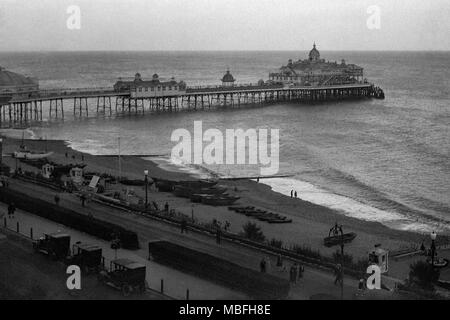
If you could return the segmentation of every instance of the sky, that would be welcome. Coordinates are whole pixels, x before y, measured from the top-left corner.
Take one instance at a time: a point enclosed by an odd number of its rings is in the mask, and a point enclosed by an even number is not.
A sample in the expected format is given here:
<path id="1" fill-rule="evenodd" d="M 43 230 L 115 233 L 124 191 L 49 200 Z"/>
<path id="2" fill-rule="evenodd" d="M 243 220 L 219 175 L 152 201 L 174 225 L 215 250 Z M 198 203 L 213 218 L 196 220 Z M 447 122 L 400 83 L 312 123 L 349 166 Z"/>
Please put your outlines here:
<path id="1" fill-rule="evenodd" d="M 315 41 L 322 50 L 450 50 L 450 0 L 230 0 L 0 0 L 0 51 L 31 51 L 150 50 L 308 50 Z M 79 9 L 79 14 L 75 11 L 67 11 L 74 6 Z"/>

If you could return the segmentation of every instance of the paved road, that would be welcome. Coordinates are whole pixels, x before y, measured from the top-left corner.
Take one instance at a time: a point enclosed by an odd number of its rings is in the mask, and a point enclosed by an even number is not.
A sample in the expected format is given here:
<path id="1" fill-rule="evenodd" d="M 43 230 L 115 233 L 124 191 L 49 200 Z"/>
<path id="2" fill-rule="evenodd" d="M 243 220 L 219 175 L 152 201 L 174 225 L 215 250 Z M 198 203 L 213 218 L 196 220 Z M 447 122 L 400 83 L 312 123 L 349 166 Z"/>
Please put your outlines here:
<path id="1" fill-rule="evenodd" d="M 72 194 L 63 193 L 59 194 L 61 199 L 60 205 L 84 214 L 91 214 L 96 218 L 118 224 L 137 232 L 141 245 L 145 249 L 147 242 L 152 240 L 163 239 L 228 260 L 237 264 L 257 270 L 262 257 L 268 258 L 271 266 L 275 266 L 276 257 L 265 253 L 230 242 L 224 242 L 220 245 L 216 244 L 214 238 L 202 234 L 191 232 L 187 234 L 181 234 L 178 227 L 126 212 L 91 202 L 87 208 L 83 208 L 80 201 Z M 309 299 L 312 295 L 325 294 L 340 297 L 340 288 L 334 285 L 334 277 L 331 273 L 306 267 L 303 281 L 292 287 L 290 294 L 290 299 Z M 10 188 L 53 203 L 54 192 L 46 188 L 10 179 Z M 357 291 L 357 280 L 345 278 L 344 295 L 345 299 L 351 299 Z M 287 279 L 289 274 L 272 267 L 269 272 Z M 290 266 L 291 262 L 285 261 L 286 265 Z"/>

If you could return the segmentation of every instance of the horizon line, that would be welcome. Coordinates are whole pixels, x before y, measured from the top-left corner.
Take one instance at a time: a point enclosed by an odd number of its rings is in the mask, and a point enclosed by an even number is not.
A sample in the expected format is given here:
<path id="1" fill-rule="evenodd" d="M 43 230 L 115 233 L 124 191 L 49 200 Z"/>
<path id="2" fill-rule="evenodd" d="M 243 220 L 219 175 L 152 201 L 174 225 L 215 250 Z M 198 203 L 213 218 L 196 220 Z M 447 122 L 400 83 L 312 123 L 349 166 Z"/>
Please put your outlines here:
<path id="1" fill-rule="evenodd" d="M 282 49 L 278 50 L 256 49 L 247 50 L 243 49 L 239 50 L 239 49 L 234 50 L 228 49 L 224 50 L 216 49 L 212 50 L 206 49 L 198 49 L 193 50 L 189 49 L 184 50 L 180 49 L 176 49 L 158 50 L 150 49 L 124 50 L 114 49 L 110 50 L 106 49 L 72 50 L 68 50 L 48 49 L 42 50 L 35 49 L 31 50 L 0 50 L 0 53 L 70 53 L 77 53 L 100 52 L 302 52 L 311 50 L 309 49 Z M 321 49 L 322 52 L 414 52 L 421 53 L 446 52 L 450 52 L 450 49 L 426 50 L 413 50 L 407 49 L 403 50 L 399 49 L 377 50 L 355 50 L 351 49 L 335 50 L 327 50 Z"/>

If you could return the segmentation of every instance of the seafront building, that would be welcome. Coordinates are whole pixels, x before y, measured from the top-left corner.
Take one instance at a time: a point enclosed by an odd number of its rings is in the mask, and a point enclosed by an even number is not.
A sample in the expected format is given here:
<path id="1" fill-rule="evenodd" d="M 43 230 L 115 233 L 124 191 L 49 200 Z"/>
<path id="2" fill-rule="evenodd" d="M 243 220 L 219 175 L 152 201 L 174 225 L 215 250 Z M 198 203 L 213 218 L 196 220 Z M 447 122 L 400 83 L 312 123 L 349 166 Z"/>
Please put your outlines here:
<path id="1" fill-rule="evenodd" d="M 363 68 L 354 64 L 347 64 L 344 59 L 340 63 L 334 62 L 329 62 L 321 58 L 319 51 L 314 42 L 313 49 L 309 52 L 308 59 L 295 61 L 290 59 L 287 65 L 283 66 L 276 72 L 270 73 L 269 78 L 271 82 L 277 83 L 281 83 L 285 85 L 302 86 L 325 86 L 362 83 L 364 81 Z"/>
<path id="2" fill-rule="evenodd" d="M 13 72 L 9 71 L 5 69 L 0 66 L 0 96 L 7 96 L 17 98 L 24 98 L 31 97 L 39 92 L 39 85 L 38 80 L 33 78 L 29 77 Z"/>
<path id="3" fill-rule="evenodd" d="M 141 74 L 137 73 L 135 76 L 134 80 L 128 81 L 123 81 L 121 78 L 114 86 L 114 91 L 122 93 L 130 93 L 131 98 L 147 98 L 158 97 L 179 96 L 185 94 L 187 86 L 183 81 L 177 82 L 173 77 L 168 81 L 163 81 L 160 79 L 158 74 L 154 74 L 151 80 L 143 80 Z"/>

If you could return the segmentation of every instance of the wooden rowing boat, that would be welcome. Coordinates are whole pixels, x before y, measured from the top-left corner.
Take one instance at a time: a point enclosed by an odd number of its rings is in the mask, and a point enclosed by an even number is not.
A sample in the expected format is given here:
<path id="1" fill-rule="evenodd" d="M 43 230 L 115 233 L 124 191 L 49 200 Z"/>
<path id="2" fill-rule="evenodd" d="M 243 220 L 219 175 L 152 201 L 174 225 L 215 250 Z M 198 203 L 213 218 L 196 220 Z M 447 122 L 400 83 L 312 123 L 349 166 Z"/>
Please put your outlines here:
<path id="1" fill-rule="evenodd" d="M 324 245 L 328 247 L 333 247 L 331 246 L 340 245 L 343 241 L 343 243 L 347 243 L 351 242 L 356 238 L 357 234 L 352 232 L 350 233 L 349 233 L 341 235 L 331 236 L 324 238 Z"/>

